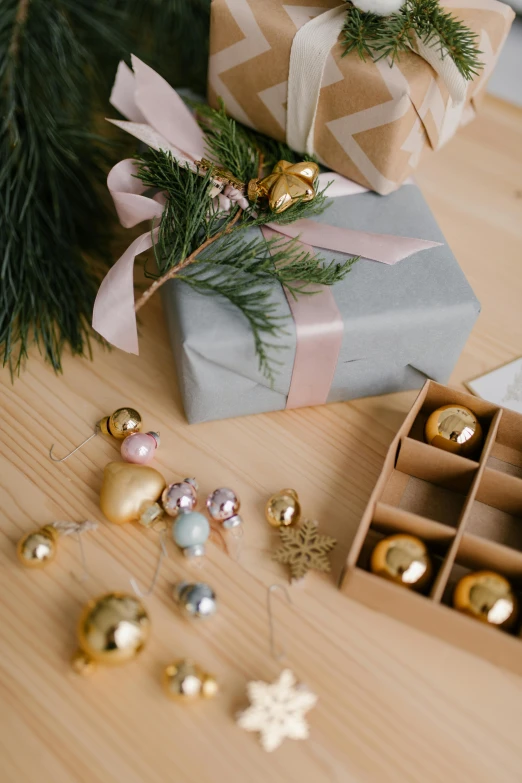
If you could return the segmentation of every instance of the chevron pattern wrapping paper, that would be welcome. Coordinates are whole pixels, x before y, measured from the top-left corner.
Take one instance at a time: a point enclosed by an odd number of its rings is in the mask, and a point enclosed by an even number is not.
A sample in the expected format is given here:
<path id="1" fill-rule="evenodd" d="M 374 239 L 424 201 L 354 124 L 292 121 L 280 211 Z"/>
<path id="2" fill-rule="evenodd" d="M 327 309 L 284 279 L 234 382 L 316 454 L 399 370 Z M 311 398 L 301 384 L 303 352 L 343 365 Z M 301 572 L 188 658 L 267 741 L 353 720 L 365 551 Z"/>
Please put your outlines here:
<path id="1" fill-rule="evenodd" d="M 512 9 L 497 0 L 444 0 L 443 4 L 478 34 L 484 67 L 479 76 L 469 84 L 465 103 L 455 107 L 445 86 L 429 65 L 414 52 L 404 53 L 391 68 L 389 62 L 362 61 L 355 52 L 343 57 L 339 39 L 327 59 L 320 91 L 315 127 L 314 148 L 319 161 L 331 169 L 381 194 L 392 192 L 413 172 L 426 150 L 436 150 L 454 135 L 459 126 L 473 118 L 482 93 L 494 67 L 514 17 Z M 216 107 L 219 98 L 223 99 L 228 113 L 240 122 L 279 140 L 286 141 L 288 77 L 291 47 L 296 31 L 312 19 L 340 4 L 340 0 L 213 0 L 211 8 L 211 42 L 209 68 L 209 102 Z"/>

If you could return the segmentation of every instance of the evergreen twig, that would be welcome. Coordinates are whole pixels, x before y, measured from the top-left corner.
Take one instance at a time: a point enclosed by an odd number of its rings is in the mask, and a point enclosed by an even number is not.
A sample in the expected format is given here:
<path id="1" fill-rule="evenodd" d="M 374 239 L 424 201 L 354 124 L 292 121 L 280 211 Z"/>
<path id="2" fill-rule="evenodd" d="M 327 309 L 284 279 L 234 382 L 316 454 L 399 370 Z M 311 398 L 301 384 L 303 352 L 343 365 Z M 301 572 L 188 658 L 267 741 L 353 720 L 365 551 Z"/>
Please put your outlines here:
<path id="1" fill-rule="evenodd" d="M 414 33 L 418 36 L 425 45 L 436 48 L 442 57 L 451 57 L 459 71 L 466 80 L 472 80 L 480 71 L 483 65 L 480 60 L 481 52 L 478 47 L 478 36 L 449 11 L 442 8 L 438 0 L 406 0 L 403 6 L 396 12 L 386 17 L 360 11 L 350 1 L 346 0 L 348 6 L 343 32 L 344 55 L 354 51 L 364 60 L 367 56 L 375 60 L 389 58 L 392 63 L 397 60 L 402 52 L 414 49 Z"/>

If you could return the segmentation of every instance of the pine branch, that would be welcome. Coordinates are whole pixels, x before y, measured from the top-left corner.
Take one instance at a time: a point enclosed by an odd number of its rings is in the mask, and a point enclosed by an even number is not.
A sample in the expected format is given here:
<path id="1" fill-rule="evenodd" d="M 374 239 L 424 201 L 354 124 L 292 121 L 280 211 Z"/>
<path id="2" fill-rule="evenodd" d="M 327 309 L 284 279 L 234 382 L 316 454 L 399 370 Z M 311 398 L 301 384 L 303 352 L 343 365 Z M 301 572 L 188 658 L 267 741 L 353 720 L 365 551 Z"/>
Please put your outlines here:
<path id="1" fill-rule="evenodd" d="M 18 371 L 33 339 L 56 371 L 61 369 L 61 352 L 67 345 L 74 355 L 89 351 L 89 326 L 97 282 L 85 257 L 88 253 L 99 259 L 104 258 L 105 223 L 103 179 L 107 165 L 106 154 L 92 128 L 93 107 L 97 104 L 97 58 L 92 54 L 93 39 L 115 54 L 117 42 L 114 32 L 116 13 L 111 4 L 81 0 L 3 0 L 0 27 L 0 210 L 2 229 L 0 233 L 0 351 L 3 363 Z"/>
<path id="2" fill-rule="evenodd" d="M 355 50 L 363 61 L 368 56 L 377 61 L 388 57 L 393 64 L 402 52 L 414 49 L 414 34 L 417 34 L 424 44 L 436 48 L 442 57 L 451 57 L 459 71 L 466 80 L 472 80 L 480 71 L 483 65 L 480 61 L 481 52 L 477 46 L 478 36 L 467 27 L 463 22 L 441 7 L 438 0 L 406 0 L 400 10 L 386 17 L 362 12 L 347 0 L 348 7 L 343 32 L 344 56 Z"/>

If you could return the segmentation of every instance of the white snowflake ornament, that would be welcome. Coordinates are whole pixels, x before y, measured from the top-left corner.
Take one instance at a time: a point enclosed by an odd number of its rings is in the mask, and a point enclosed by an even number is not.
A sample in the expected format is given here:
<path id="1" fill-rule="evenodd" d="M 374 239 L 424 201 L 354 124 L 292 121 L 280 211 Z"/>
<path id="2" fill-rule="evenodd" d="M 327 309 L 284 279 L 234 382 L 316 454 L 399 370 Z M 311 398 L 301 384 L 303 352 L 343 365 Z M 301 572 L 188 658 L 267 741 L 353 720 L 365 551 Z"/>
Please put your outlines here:
<path id="1" fill-rule="evenodd" d="M 404 5 L 404 0 L 353 0 L 353 5 L 363 12 L 369 12 L 381 16 L 388 16 L 398 11 Z"/>
<path id="2" fill-rule="evenodd" d="M 266 683 L 262 681 L 253 681 L 248 683 L 247 690 L 250 706 L 238 715 L 237 724 L 247 731 L 259 731 L 261 745 L 266 752 L 271 752 L 280 746 L 285 738 L 300 740 L 308 739 L 309 727 L 304 715 L 317 704 L 317 696 L 306 687 L 297 683 L 296 678 L 291 670 L 285 669 L 274 683 Z"/>

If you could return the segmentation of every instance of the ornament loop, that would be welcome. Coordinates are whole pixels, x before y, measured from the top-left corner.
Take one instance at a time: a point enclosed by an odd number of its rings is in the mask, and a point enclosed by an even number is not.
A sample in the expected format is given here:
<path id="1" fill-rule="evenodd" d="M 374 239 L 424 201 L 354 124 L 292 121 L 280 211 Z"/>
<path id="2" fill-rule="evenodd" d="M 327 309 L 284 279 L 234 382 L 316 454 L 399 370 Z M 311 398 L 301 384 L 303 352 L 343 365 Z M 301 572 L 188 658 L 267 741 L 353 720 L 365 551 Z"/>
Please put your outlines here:
<path id="1" fill-rule="evenodd" d="M 133 590 L 139 599 L 140 598 L 146 597 L 152 594 L 156 586 L 163 561 L 168 556 L 168 552 L 166 548 L 164 537 L 164 530 L 160 534 L 160 549 L 154 574 L 148 590 L 142 591 L 134 577 L 130 577 L 130 583 Z"/>
<path id="2" fill-rule="evenodd" d="M 276 583 L 269 586 L 267 590 L 267 609 L 269 628 L 269 636 L 270 652 L 273 658 L 278 662 L 282 660 L 286 657 L 286 653 L 285 649 L 281 647 L 279 651 L 276 651 L 274 624 L 274 618 L 272 608 L 272 594 L 278 589 L 282 590 L 289 604 L 293 603 L 287 588 L 282 585 Z"/>
<path id="3" fill-rule="evenodd" d="M 88 442 L 92 439 L 97 436 L 100 431 L 99 427 L 97 424 L 95 431 L 80 444 L 62 458 L 57 458 L 53 455 L 53 451 L 55 444 L 52 444 L 49 450 L 49 458 L 55 462 L 60 463 L 65 461 L 79 450 Z"/>

